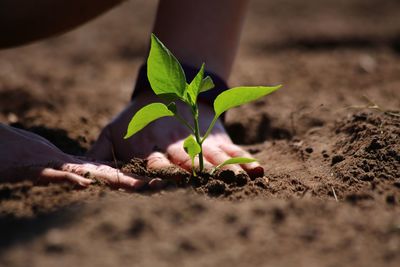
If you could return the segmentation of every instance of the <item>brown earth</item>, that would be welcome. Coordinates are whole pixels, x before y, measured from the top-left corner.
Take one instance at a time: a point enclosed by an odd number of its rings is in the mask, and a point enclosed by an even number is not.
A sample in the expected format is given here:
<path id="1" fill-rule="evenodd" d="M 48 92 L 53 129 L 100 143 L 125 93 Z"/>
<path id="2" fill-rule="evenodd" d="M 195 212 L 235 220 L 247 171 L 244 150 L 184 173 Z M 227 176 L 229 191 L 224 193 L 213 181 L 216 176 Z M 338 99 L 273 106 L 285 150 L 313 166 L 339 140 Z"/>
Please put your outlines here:
<path id="1" fill-rule="evenodd" d="M 183 188 L 170 187 L 158 193 L 150 192 L 131 193 L 113 190 L 97 185 L 85 190 L 78 190 L 69 185 L 33 186 L 31 182 L 0 185 L 0 266 L 120 266 L 124 265 L 163 266 L 400 266 L 400 58 L 400 3 L 393 0 L 252 1 L 242 43 L 230 84 L 284 84 L 283 89 L 260 101 L 229 112 L 226 123 L 233 139 L 260 160 L 266 171 L 266 176 L 253 180 L 221 175 L 216 179 L 189 181 L 190 185 Z M 142 62 L 157 1 L 137 0 L 126 4 L 78 30 L 60 37 L 24 47 L 0 52 L 0 121 L 33 131 L 46 137 L 66 152 L 82 155 L 95 139 L 102 127 L 128 102 L 136 72 Z"/>

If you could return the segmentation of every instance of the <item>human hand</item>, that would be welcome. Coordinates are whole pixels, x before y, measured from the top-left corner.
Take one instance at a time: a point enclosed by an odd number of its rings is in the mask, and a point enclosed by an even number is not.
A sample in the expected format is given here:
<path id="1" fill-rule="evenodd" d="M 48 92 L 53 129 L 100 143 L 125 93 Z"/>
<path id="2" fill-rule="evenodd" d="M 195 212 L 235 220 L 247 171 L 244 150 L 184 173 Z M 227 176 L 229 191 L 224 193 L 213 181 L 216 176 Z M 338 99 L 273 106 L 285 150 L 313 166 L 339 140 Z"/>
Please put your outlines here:
<path id="1" fill-rule="evenodd" d="M 90 156 L 100 160 L 108 160 L 112 159 L 112 146 L 114 147 L 116 156 L 118 160 L 127 161 L 134 157 L 146 158 L 148 161 L 148 168 L 153 169 L 159 169 L 173 166 L 174 164 L 183 168 L 189 171 L 191 170 L 191 160 L 183 148 L 183 141 L 189 134 L 188 130 L 175 119 L 170 117 L 160 119 L 152 123 L 136 134 L 127 140 L 123 139 L 129 122 L 133 114 L 142 107 L 147 104 L 160 101 L 155 96 L 148 94 L 141 94 L 123 111 L 109 124 L 104 128 L 97 141 L 89 152 Z M 205 168 L 210 168 L 219 164 L 232 157 L 251 157 L 248 153 L 232 142 L 220 121 L 218 121 L 215 126 L 212 132 L 203 144 L 203 152 L 205 159 Z M 245 171 L 251 176 L 262 176 L 264 171 L 257 161 L 253 163 L 238 165 L 229 165 L 223 168 L 231 169 L 236 173 L 241 171 Z M 204 103 L 200 103 L 200 130 L 204 133 L 214 116 L 212 107 Z M 190 110 L 185 106 L 178 103 L 177 108 L 181 115 L 188 121 L 191 117 Z"/>
<path id="2" fill-rule="evenodd" d="M 19 129 L 0 124 L 0 160 L 1 164 L 0 171 L 0 181 L 11 181 L 22 180 L 28 178 L 38 182 L 56 182 L 67 181 L 85 187 L 91 184 L 94 180 L 85 177 L 93 177 L 113 187 L 120 187 L 130 189 L 137 189 L 149 182 L 150 187 L 158 187 L 161 183 L 160 179 L 156 179 L 150 180 L 145 178 L 122 173 L 116 169 L 109 166 L 69 155 L 61 151 L 47 140 L 33 133 Z"/>

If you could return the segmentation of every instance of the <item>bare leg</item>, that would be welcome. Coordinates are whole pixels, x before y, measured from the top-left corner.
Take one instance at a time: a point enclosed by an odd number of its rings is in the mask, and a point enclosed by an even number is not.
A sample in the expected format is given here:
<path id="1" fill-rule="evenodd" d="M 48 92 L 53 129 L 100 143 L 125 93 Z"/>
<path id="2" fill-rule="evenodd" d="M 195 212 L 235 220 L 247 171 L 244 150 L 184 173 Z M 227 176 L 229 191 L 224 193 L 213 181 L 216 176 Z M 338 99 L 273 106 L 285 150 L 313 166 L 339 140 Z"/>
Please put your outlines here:
<path id="1" fill-rule="evenodd" d="M 190 65 L 199 66 L 205 61 L 208 70 L 214 72 L 226 80 L 228 79 L 238 47 L 241 30 L 247 8 L 248 0 L 219 0 L 195 1 L 173 0 L 161 0 L 159 4 L 154 30 L 155 33 L 177 57 L 180 61 Z"/>

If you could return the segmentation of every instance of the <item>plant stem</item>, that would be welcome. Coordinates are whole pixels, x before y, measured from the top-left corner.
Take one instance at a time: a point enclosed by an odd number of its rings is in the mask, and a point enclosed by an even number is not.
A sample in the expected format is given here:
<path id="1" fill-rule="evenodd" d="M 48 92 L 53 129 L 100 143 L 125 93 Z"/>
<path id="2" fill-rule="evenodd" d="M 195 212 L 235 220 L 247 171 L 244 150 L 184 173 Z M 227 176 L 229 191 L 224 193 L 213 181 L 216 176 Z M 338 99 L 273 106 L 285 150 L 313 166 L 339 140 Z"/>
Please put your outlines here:
<path id="1" fill-rule="evenodd" d="M 202 172 L 204 167 L 204 162 L 202 148 L 202 143 L 199 126 L 198 118 L 199 116 L 198 107 L 196 104 L 193 108 L 195 109 L 193 111 L 194 115 L 194 133 L 196 140 L 196 141 L 199 145 L 201 150 L 198 156 L 199 156 L 199 168 L 200 172 Z"/>

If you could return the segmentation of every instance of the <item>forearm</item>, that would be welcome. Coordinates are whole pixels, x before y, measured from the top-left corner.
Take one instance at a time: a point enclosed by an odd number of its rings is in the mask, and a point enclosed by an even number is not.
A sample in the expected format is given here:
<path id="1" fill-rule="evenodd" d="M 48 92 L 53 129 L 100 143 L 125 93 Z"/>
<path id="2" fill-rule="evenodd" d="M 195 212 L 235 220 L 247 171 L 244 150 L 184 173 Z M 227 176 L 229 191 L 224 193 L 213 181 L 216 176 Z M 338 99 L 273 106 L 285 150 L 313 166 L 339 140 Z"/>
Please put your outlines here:
<path id="1" fill-rule="evenodd" d="M 24 44 L 39 39 L 48 37 L 62 33 L 88 21 L 126 0 L 33 0 L 0 0 L 0 48 L 10 47 Z"/>
<path id="2" fill-rule="evenodd" d="M 199 67 L 205 61 L 207 70 L 214 72 L 226 80 L 229 76 L 239 43 L 240 35 L 246 12 L 248 0 L 206 0 L 198 1 L 176 0 L 160 0 L 154 31 L 156 34 L 177 57 L 181 62 Z"/>

